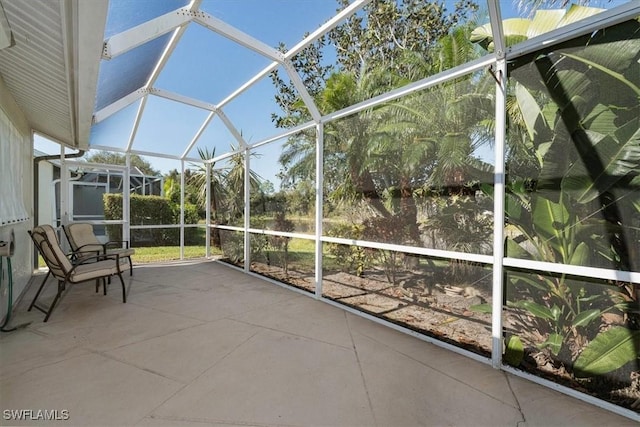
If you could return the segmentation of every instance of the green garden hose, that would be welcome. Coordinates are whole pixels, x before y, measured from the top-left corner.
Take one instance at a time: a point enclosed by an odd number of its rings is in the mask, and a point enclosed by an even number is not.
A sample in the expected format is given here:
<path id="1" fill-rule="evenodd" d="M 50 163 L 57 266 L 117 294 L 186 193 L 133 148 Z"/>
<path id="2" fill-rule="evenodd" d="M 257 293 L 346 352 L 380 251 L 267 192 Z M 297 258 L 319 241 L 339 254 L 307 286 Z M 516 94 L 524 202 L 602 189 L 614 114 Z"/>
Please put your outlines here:
<path id="1" fill-rule="evenodd" d="M 11 259 L 8 255 L 7 260 L 8 280 L 7 284 L 8 288 L 8 300 L 7 313 L 5 319 L 3 323 L 0 327 L 0 332 L 10 332 L 14 331 L 19 328 L 27 326 L 30 322 L 16 326 L 12 327 L 8 327 L 9 322 L 10 322 L 13 309 L 13 279 L 12 270 Z M 0 289 L 2 289 L 2 284 L 4 277 L 3 259 L 6 257 L 0 256 Z"/>
<path id="2" fill-rule="evenodd" d="M 0 327 L 0 331 L 5 332 L 11 332 L 17 328 L 7 328 L 8 323 L 9 323 L 13 307 L 12 308 L 13 298 L 12 292 L 13 290 L 13 280 L 12 273 L 11 258 L 7 256 L 8 282 L 8 304 L 7 313 L 5 319 L 3 323 Z M 5 257 L 0 257 L 0 289 L 2 289 L 2 282 L 4 277 L 3 258 Z"/>

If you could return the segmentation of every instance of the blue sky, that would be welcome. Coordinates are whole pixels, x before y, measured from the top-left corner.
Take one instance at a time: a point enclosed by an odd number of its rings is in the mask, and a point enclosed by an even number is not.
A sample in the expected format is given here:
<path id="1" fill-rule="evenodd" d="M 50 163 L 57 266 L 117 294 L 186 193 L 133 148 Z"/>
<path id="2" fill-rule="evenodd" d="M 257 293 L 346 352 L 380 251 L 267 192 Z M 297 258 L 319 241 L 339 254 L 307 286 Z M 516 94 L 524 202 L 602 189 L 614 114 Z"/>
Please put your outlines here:
<path id="1" fill-rule="evenodd" d="M 272 62 L 253 51 L 242 48 L 197 24 L 191 24 L 154 86 L 214 104 L 218 103 L 245 82 Z M 205 0 L 200 8 L 272 47 L 282 40 L 290 47 L 301 40 L 305 31 L 312 31 L 336 13 L 336 3 L 331 0 Z M 137 133 L 133 149 L 180 156 L 200 127 L 209 112 L 193 107 L 179 104 L 157 97 L 150 97 Z M 273 100 L 275 92 L 267 77 L 226 106 L 224 112 L 249 143 L 254 143 L 278 133 L 271 122 L 270 113 L 277 109 Z M 125 148 L 139 102 L 135 103 L 93 127 L 91 144 Z M 217 154 L 227 152 L 234 139 L 219 119 L 215 118 L 188 156 L 198 158 L 196 147 L 215 148 Z M 262 148 L 263 157 L 252 162 L 252 168 L 265 178 L 275 181 L 279 143 L 271 149 Z M 157 0 L 118 0 L 112 4 L 135 4 L 143 15 L 159 4 Z M 179 162 L 149 157 L 155 167 L 164 172 L 179 167 Z M 515 15 L 511 0 L 503 0 L 501 4 L 504 18 Z M 57 145 L 45 144 L 37 137 L 36 148 L 49 152 L 57 152 Z M 121 13 L 129 18 L 133 25 L 146 17 L 129 13 L 125 8 Z M 180 0 L 165 0 L 163 7 L 168 11 L 180 5 Z M 120 22 L 114 26 L 111 22 L 108 32 L 115 33 L 127 28 Z M 608 9 L 622 1 L 604 2 Z M 131 58 L 139 54 L 132 52 Z"/>

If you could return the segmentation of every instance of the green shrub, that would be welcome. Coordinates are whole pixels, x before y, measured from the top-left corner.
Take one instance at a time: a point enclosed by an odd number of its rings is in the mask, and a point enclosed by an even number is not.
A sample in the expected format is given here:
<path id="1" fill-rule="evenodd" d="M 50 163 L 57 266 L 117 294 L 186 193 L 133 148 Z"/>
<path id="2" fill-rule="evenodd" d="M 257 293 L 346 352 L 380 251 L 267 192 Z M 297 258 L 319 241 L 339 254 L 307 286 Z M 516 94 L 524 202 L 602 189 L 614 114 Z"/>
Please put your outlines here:
<path id="1" fill-rule="evenodd" d="M 336 262 L 339 266 L 346 267 L 358 276 L 362 276 L 365 270 L 370 264 L 371 260 L 365 248 L 356 246 L 333 243 L 327 243 L 328 252 L 335 257 Z M 335 237 L 357 239 L 362 239 L 364 232 L 364 228 L 361 224 L 338 223 L 333 225 L 327 233 L 330 237 Z"/>
<path id="2" fill-rule="evenodd" d="M 130 225 L 172 225 L 180 223 L 180 204 L 173 203 L 169 200 L 159 196 L 130 195 L 130 201 Z M 179 245 L 180 228 L 157 228 L 159 229 L 131 230 L 130 236 L 131 246 L 174 246 Z M 122 207 L 122 194 L 116 194 L 110 193 L 103 196 L 105 220 L 119 220 L 123 218 Z M 184 224 L 197 224 L 199 219 L 197 206 L 185 202 Z M 187 228 L 185 232 L 185 245 L 200 243 L 198 238 L 200 234 L 198 228 Z M 122 225 L 107 225 L 107 232 L 111 239 L 120 239 L 122 234 Z"/>

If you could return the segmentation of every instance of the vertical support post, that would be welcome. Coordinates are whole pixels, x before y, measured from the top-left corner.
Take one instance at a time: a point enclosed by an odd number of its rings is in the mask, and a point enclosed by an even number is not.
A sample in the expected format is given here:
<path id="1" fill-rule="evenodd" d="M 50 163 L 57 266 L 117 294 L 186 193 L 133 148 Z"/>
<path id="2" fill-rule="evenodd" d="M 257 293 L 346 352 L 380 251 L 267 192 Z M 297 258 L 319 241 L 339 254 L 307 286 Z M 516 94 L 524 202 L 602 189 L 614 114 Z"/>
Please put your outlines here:
<path id="1" fill-rule="evenodd" d="M 249 147 L 244 148 L 244 253 L 245 257 L 244 268 L 245 273 L 250 271 L 250 242 L 251 242 L 249 230 L 250 226 L 250 154 Z"/>
<path id="2" fill-rule="evenodd" d="M 492 342 L 492 364 L 494 368 L 500 368 L 502 361 L 503 342 L 502 329 L 502 307 L 504 288 L 504 273 L 503 268 L 504 250 L 505 192 L 505 150 L 506 128 L 506 60 L 502 58 L 497 60 L 496 75 L 499 84 L 496 85 L 495 157 L 494 182 L 494 232 L 493 253 L 494 261 L 493 265 Z"/>
<path id="3" fill-rule="evenodd" d="M 180 204 L 180 259 L 183 260 L 184 258 L 184 246 L 185 242 L 184 238 L 185 208 L 185 167 L 184 160 L 181 160 L 181 176 L 180 183 L 181 181 Z"/>
<path id="4" fill-rule="evenodd" d="M 503 269 L 504 249 L 505 191 L 505 151 L 506 129 L 506 65 L 504 36 L 499 1 L 489 1 L 488 5 L 496 59 L 496 67 L 495 71 L 496 83 L 495 121 L 494 194 L 494 211 L 493 272 L 492 307 L 492 366 L 498 370 L 502 364 L 503 340 L 502 307 L 504 288 L 504 273 Z"/>
<path id="5" fill-rule="evenodd" d="M 130 242 L 130 220 L 131 216 L 130 207 L 130 197 L 131 189 L 130 176 L 131 160 L 131 156 L 128 151 L 125 156 L 125 169 L 123 175 L 123 181 L 122 185 L 123 191 L 123 218 L 124 223 L 122 229 L 122 240 Z"/>
<path id="6" fill-rule="evenodd" d="M 210 241 L 211 233 L 210 225 L 211 221 L 211 169 L 212 171 L 211 163 L 205 163 L 206 173 L 206 187 L 205 191 L 206 197 L 206 224 L 205 235 L 206 241 L 205 245 L 206 249 L 206 256 L 208 259 L 211 255 Z"/>
<path id="7" fill-rule="evenodd" d="M 67 225 L 69 222 L 69 199 L 70 195 L 69 188 L 70 184 L 69 175 L 70 174 L 68 166 L 65 159 L 65 150 L 64 146 L 60 145 L 60 158 L 61 166 L 60 189 L 60 213 L 59 224 L 55 224 L 56 229 L 62 225 Z M 64 242 L 63 247 L 66 251 L 70 250 L 69 249 L 66 239 L 59 239 L 60 242 Z"/>
<path id="8" fill-rule="evenodd" d="M 315 296 L 318 300 L 322 295 L 322 286 L 323 274 L 322 266 L 323 260 L 322 253 L 323 247 L 321 239 L 323 231 L 323 159 L 324 137 L 324 125 L 320 121 L 316 126 L 316 158 L 315 167 L 316 171 L 315 182 L 315 256 L 315 273 L 314 277 L 315 283 Z"/>

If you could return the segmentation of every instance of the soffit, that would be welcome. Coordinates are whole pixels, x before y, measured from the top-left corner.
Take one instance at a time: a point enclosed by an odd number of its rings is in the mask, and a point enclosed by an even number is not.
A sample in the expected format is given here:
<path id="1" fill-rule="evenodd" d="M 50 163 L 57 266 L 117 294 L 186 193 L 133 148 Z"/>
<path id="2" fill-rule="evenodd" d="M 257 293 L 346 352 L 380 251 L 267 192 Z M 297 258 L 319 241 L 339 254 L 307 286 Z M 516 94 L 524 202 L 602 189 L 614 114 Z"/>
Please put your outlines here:
<path id="1" fill-rule="evenodd" d="M 87 148 L 96 88 L 101 49 L 107 10 L 107 0 L 96 0 L 81 2 L 66 0 L 0 0 L 14 39 L 13 46 L 0 50 L 0 76 L 23 113 L 32 129 L 68 146 L 82 149 Z"/>

